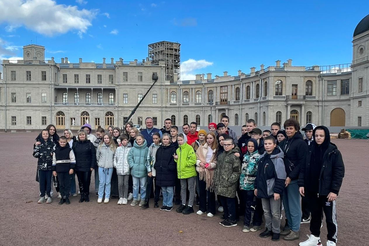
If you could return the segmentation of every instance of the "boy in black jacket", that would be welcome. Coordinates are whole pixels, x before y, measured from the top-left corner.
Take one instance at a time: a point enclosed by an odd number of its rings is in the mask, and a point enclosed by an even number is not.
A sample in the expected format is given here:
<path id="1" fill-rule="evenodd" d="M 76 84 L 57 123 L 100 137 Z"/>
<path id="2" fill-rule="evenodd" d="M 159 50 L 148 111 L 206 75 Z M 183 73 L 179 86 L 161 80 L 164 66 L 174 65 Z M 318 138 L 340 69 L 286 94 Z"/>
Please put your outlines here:
<path id="1" fill-rule="evenodd" d="M 61 198 L 58 205 L 62 205 L 63 203 L 70 204 L 69 198 L 70 184 L 71 174 L 74 179 L 75 156 L 73 151 L 67 142 L 67 140 L 63 135 L 59 141 L 59 145 L 56 149 L 53 155 L 53 159 L 52 168 L 54 177 L 58 176 L 60 188 Z"/>

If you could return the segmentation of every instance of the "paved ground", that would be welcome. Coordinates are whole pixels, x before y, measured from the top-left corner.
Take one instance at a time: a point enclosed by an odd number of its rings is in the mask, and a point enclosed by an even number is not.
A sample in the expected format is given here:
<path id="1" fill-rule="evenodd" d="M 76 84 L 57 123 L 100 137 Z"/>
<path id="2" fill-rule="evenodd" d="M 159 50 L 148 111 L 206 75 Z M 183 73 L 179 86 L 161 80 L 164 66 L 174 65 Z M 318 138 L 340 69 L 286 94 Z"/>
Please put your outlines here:
<path id="1" fill-rule="evenodd" d="M 282 240 L 278 242 L 259 238 L 257 233 L 241 233 L 242 223 L 233 228 L 225 228 L 217 224 L 220 220 L 219 215 L 211 218 L 194 214 L 188 215 L 177 214 L 175 211 L 165 212 L 152 208 L 143 211 L 136 207 L 116 205 L 116 198 L 108 204 L 97 205 L 94 194 L 91 202 L 79 204 L 76 197 L 71 198 L 71 205 L 58 205 L 55 201 L 50 205 L 38 205 L 38 185 L 35 181 L 35 175 L 36 159 L 32 157 L 32 144 L 37 133 L 0 133 L 0 186 L 2 190 L 0 194 L 0 245 L 116 245 L 120 244 L 127 245 L 246 245 L 254 246 L 271 245 L 298 245 L 298 241 L 288 242 Z M 369 235 L 365 230 L 368 219 L 368 182 L 369 167 L 366 153 L 369 149 L 369 140 L 334 140 L 343 154 L 346 167 L 346 174 L 341 192 L 338 201 L 339 245 L 368 245 Z M 308 232 L 308 225 L 304 224 L 301 230 L 301 239 L 305 240 L 305 236 Z M 326 230 L 324 225 L 322 232 L 322 237 L 325 241 Z"/>

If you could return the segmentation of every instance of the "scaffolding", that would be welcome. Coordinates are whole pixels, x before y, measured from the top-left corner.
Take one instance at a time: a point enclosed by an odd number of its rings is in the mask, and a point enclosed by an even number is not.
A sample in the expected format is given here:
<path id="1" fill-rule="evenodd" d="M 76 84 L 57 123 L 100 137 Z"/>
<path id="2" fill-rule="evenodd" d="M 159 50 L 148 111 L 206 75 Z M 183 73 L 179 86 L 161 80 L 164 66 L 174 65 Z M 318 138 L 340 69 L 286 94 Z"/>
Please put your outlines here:
<path id="1" fill-rule="evenodd" d="M 180 43 L 164 41 L 153 43 L 148 45 L 148 56 L 150 61 L 155 65 L 159 65 L 159 61 L 165 61 L 165 79 L 171 83 L 175 82 L 179 80 L 180 68 Z"/>

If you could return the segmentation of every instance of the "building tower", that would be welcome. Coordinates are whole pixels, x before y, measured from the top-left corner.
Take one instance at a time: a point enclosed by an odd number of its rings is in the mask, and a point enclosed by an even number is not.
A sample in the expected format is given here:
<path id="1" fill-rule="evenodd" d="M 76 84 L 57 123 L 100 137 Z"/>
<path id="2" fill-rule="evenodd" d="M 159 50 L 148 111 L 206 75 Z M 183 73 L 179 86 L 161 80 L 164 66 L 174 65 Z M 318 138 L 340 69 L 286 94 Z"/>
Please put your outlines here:
<path id="1" fill-rule="evenodd" d="M 164 41 L 153 43 L 148 45 L 148 56 L 153 65 L 159 65 L 159 61 L 165 61 L 165 79 L 171 83 L 175 82 L 179 80 L 180 66 L 180 43 Z"/>

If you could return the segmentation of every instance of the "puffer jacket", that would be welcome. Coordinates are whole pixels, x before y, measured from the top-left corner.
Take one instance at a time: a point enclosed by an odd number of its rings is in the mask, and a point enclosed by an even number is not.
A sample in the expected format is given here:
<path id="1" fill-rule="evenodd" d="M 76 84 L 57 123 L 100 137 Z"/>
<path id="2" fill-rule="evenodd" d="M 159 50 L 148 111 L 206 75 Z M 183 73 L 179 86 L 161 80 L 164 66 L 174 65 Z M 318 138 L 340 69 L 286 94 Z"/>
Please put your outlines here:
<path id="1" fill-rule="evenodd" d="M 147 171 L 148 173 L 150 169 L 148 161 L 147 162 L 148 149 L 146 140 L 145 139 L 143 145 L 138 145 L 136 141 L 134 143 L 134 147 L 129 151 L 128 156 L 128 162 L 131 169 L 131 175 L 136 178 L 142 178 L 147 176 Z"/>
<path id="2" fill-rule="evenodd" d="M 234 198 L 236 195 L 237 188 L 240 175 L 240 159 L 233 154 L 238 153 L 238 148 L 235 148 L 227 152 L 225 151 L 218 156 L 217 165 L 215 172 L 213 181 L 215 189 L 215 194 L 229 198 Z"/>
<path id="3" fill-rule="evenodd" d="M 129 175 L 130 173 L 130 167 L 128 163 L 128 154 L 131 149 L 131 147 L 129 146 L 121 146 L 117 148 L 114 159 L 114 167 L 116 168 L 117 174 L 118 175 Z"/>
<path id="4" fill-rule="evenodd" d="M 98 146 L 96 154 L 96 158 L 98 167 L 107 168 L 113 168 L 114 164 L 115 147 L 113 150 L 110 145 L 105 145 L 107 144 L 103 143 Z"/>
<path id="5" fill-rule="evenodd" d="M 76 165 L 75 170 L 77 171 L 86 172 L 90 171 L 91 168 L 95 169 L 96 167 L 96 150 L 93 144 L 88 140 L 83 140 L 85 141 L 74 141 L 73 144 L 73 150 L 75 155 L 76 161 Z"/>
<path id="6" fill-rule="evenodd" d="M 176 166 L 173 155 L 176 151 L 176 149 L 173 145 L 165 146 L 161 145 L 156 152 L 156 160 L 154 166 L 156 170 L 156 184 L 161 187 L 166 187 L 175 186 L 177 173 Z"/>
<path id="7" fill-rule="evenodd" d="M 193 149 L 189 144 L 185 143 L 182 145 L 180 145 L 176 151 L 176 153 L 178 157 L 179 158 L 175 160 L 177 163 L 177 173 L 178 179 L 186 179 L 197 176 L 197 173 L 195 168 L 196 162 L 196 155 Z"/>
<path id="8" fill-rule="evenodd" d="M 251 154 L 248 150 L 247 152 L 244 156 L 241 169 L 240 182 L 240 190 L 254 190 L 254 183 L 256 178 L 258 167 L 258 162 L 260 158 L 260 155 L 257 150 L 252 153 Z"/>
<path id="9" fill-rule="evenodd" d="M 156 160 L 156 153 L 160 146 L 161 145 L 155 145 L 153 142 L 149 148 L 147 159 L 148 159 L 149 166 L 150 170 L 147 172 L 152 172 L 152 176 L 156 177 L 156 171 L 154 167 Z"/>
<path id="10" fill-rule="evenodd" d="M 42 137 L 39 141 L 42 143 L 39 145 L 34 145 L 33 156 L 38 159 L 38 170 L 52 170 L 52 166 L 53 154 L 55 149 L 55 145 L 49 138 L 46 142 Z"/>

